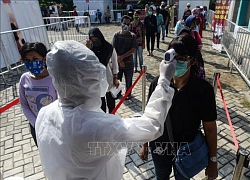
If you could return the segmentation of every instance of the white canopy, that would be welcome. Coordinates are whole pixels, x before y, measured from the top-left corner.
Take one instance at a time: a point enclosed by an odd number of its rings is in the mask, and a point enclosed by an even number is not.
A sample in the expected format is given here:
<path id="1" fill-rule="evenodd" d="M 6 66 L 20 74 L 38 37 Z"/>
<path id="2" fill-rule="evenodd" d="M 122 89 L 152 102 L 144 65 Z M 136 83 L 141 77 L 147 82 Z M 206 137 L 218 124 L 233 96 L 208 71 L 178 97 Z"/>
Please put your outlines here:
<path id="1" fill-rule="evenodd" d="M 113 1 L 111 0 L 89 0 L 88 4 L 86 1 L 87 0 L 73 0 L 74 5 L 78 6 L 77 7 L 77 11 L 88 11 L 89 9 L 90 17 L 91 21 L 93 21 L 95 17 L 96 10 L 99 9 L 102 14 L 102 20 L 104 23 L 104 17 L 105 11 L 108 5 L 109 5 L 110 11 L 113 10 Z M 111 19 L 113 18 L 113 14 L 111 12 Z M 78 15 L 82 15 L 84 14 L 80 14 Z"/>

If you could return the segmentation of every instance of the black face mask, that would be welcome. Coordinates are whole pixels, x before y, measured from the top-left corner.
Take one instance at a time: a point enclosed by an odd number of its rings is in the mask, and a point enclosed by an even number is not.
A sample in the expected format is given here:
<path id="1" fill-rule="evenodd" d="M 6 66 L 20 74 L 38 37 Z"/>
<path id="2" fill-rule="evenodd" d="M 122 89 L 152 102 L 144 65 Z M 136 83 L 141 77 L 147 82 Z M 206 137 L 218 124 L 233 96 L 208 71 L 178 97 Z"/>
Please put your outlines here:
<path id="1" fill-rule="evenodd" d="M 102 43 L 101 42 L 100 40 L 95 40 L 93 41 L 92 42 L 94 47 L 100 47 Z"/>

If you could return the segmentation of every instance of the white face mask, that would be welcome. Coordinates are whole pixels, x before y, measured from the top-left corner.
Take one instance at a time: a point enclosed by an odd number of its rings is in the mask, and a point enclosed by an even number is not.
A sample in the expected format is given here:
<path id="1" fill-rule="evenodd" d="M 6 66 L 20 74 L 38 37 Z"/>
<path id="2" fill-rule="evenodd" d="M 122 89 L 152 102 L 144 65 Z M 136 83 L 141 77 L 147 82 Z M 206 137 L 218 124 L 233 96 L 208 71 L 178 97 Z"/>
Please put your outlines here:
<path id="1" fill-rule="evenodd" d="M 129 31 L 129 25 L 123 23 L 122 26 L 122 30 L 125 31 Z"/>

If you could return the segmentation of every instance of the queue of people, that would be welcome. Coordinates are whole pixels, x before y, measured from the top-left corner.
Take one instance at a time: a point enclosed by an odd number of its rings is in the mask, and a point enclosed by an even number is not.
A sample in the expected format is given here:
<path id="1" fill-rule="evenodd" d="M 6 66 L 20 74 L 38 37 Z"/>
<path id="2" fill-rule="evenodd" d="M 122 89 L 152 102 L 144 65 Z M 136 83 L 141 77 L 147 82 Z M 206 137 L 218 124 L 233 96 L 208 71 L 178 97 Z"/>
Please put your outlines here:
<path id="1" fill-rule="evenodd" d="M 147 48 L 148 56 L 153 56 L 155 37 L 157 37 L 157 48 L 160 48 L 160 35 L 165 40 L 170 19 L 163 2 L 159 8 L 149 7 L 143 24 L 140 19 L 140 11 L 134 11 L 132 20 L 130 16 L 124 15 L 121 20 L 121 30 L 115 33 L 111 44 L 107 42 L 99 28 L 91 28 L 88 34 L 89 38 L 85 45 L 73 40 L 56 42 L 49 53 L 43 43 L 25 43 L 20 52 L 28 72 L 22 75 L 19 86 L 20 101 L 23 112 L 29 122 L 32 136 L 39 150 L 42 167 L 47 178 L 51 180 L 85 179 L 108 180 L 118 180 L 122 178 L 126 154 L 129 142 L 144 142 L 140 154 L 141 159 L 146 160 L 150 149 L 154 163 L 157 180 L 168 180 L 173 168 L 176 180 L 189 179 L 183 176 L 176 168 L 173 160 L 174 156 L 170 146 L 164 147 L 168 151 L 161 155 L 157 150 L 157 145 L 170 141 L 165 122 L 169 115 L 174 138 L 177 143 L 192 142 L 199 131 L 201 122 L 204 128 L 206 141 L 209 149 L 209 162 L 205 172 L 209 179 L 214 179 L 218 176 L 217 159 L 216 155 L 217 151 L 216 120 L 217 116 L 215 99 L 212 86 L 205 79 L 204 64 L 201 53 L 202 46 L 201 37 L 197 29 L 197 16 L 191 15 L 192 11 L 189 9 L 185 10 L 181 26 L 176 33 L 176 37 L 171 40 L 168 49 L 172 49 L 175 53 L 170 61 L 163 60 L 159 67 L 159 74 L 150 85 L 147 105 L 144 114 L 138 118 L 129 118 L 123 119 L 115 115 L 110 114 L 115 107 L 115 100 L 110 91 L 111 87 L 118 87 L 124 75 L 126 91 L 132 86 L 133 74 L 142 70 L 143 60 L 143 48 Z M 131 99 L 131 92 L 126 99 Z M 137 60 L 139 58 L 139 68 Z"/>

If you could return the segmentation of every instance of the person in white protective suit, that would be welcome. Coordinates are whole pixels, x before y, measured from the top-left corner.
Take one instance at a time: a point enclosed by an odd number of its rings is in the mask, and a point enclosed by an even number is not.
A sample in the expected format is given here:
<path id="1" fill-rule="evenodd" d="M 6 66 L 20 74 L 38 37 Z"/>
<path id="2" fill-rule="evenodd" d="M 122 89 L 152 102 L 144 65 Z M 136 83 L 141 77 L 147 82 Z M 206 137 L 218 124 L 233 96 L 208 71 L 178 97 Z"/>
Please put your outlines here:
<path id="1" fill-rule="evenodd" d="M 169 85 L 175 70 L 175 60 L 168 62 L 162 61 L 160 65 L 160 77 L 156 88 L 148 102 L 142 117 L 122 119 L 115 115 L 104 113 L 101 109 L 101 96 L 105 94 L 108 85 L 106 81 L 106 70 L 105 66 L 101 64 L 93 52 L 84 45 L 75 41 L 59 41 L 54 44 L 52 49 L 47 55 L 47 64 L 48 70 L 59 96 L 58 100 L 41 109 L 37 118 L 35 126 L 42 167 L 49 180 L 121 180 L 124 168 L 127 149 L 126 146 L 131 142 L 147 142 L 155 139 L 162 135 L 165 121 L 173 97 L 174 91 Z"/>

